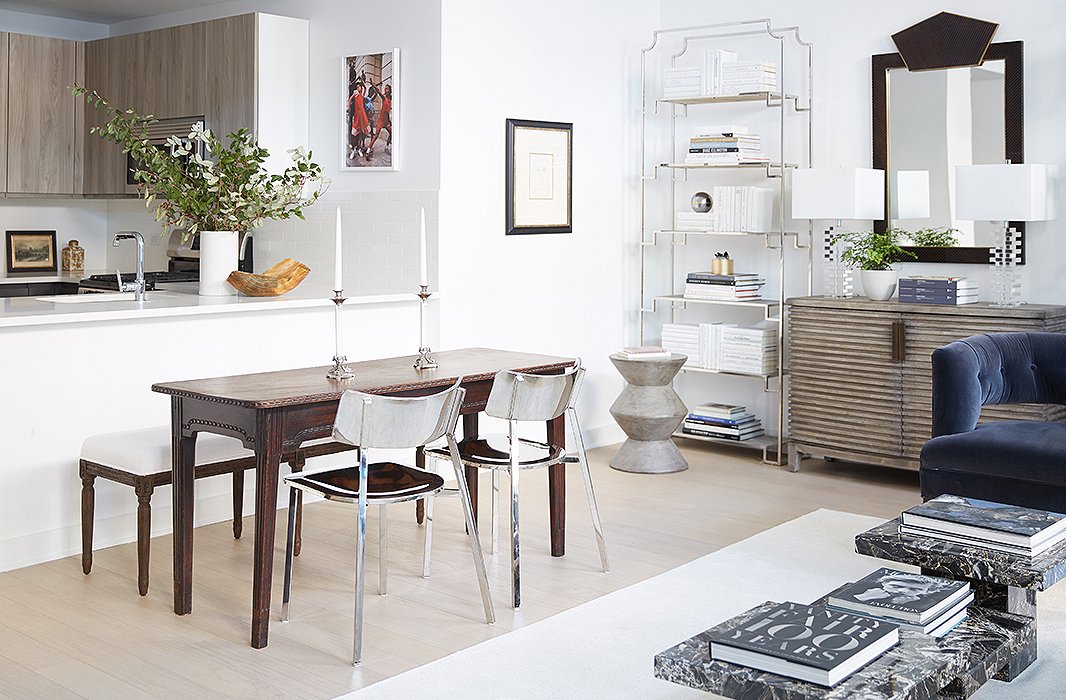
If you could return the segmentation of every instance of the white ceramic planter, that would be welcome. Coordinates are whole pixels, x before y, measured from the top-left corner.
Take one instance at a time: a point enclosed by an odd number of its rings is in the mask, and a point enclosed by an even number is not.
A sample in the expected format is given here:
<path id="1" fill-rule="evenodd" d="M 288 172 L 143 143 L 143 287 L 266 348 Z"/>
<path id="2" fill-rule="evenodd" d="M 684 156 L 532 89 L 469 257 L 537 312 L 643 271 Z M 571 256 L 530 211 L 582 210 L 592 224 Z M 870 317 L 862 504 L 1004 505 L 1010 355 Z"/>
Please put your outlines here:
<path id="1" fill-rule="evenodd" d="M 881 301 L 889 300 L 895 292 L 899 273 L 895 270 L 861 270 L 861 279 L 864 292 L 869 299 Z"/>
<path id="2" fill-rule="evenodd" d="M 236 290 L 228 284 L 227 279 L 230 273 L 238 269 L 238 233 L 234 231 L 200 231 L 200 266 L 199 295 L 204 296 L 230 296 L 236 294 Z"/>

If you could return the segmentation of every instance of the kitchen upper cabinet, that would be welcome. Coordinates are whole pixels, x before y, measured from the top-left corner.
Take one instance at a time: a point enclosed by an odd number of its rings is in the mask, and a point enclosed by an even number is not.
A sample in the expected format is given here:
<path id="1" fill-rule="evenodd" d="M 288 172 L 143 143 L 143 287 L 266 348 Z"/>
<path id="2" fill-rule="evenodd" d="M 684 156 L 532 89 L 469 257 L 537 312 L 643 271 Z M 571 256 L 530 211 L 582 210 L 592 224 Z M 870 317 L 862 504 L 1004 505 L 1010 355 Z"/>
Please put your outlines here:
<path id="1" fill-rule="evenodd" d="M 78 79 L 79 44 L 73 41 L 18 34 L 9 34 L 7 56 L 7 125 L 6 192 L 13 194 L 75 194 L 76 111 L 77 102 L 67 88 Z"/>
<path id="2" fill-rule="evenodd" d="M 255 13 L 107 39 L 86 43 L 86 86 L 99 92 L 117 107 L 130 108 L 164 119 L 203 115 L 206 127 L 222 138 L 241 128 L 248 128 L 272 154 L 268 168 L 278 168 L 287 163 L 286 150 L 308 145 L 308 24 L 306 20 Z M 126 158 L 117 146 L 86 135 L 84 194 L 92 196 L 130 195 L 126 180 Z M 96 110 L 86 107 L 85 130 L 102 122 Z"/>

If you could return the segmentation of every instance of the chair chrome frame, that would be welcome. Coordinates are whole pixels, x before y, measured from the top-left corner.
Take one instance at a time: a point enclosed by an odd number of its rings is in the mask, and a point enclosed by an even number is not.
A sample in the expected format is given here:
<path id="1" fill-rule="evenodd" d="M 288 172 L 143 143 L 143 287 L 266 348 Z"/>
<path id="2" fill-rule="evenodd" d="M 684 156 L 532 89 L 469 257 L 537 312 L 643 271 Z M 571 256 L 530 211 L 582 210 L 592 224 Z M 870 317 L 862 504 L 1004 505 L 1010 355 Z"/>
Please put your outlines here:
<path id="1" fill-rule="evenodd" d="M 505 369 L 496 374 L 485 411 L 488 415 L 508 421 L 508 461 L 504 463 L 485 461 L 469 454 L 458 456 L 464 464 L 492 470 L 492 554 L 498 553 L 499 526 L 498 521 L 499 489 L 499 471 L 507 470 L 510 488 L 510 510 L 511 606 L 517 610 L 521 605 L 520 560 L 519 473 L 525 469 L 541 468 L 563 463 L 576 463 L 580 465 L 603 572 L 610 572 L 604 535 L 577 413 L 576 401 L 586 370 L 578 364 L 562 374 L 552 375 L 526 374 Z M 575 454 L 570 454 L 546 444 L 517 436 L 518 423 L 553 420 L 564 414 Z M 546 458 L 523 463 L 519 453 L 522 446 L 546 450 Z M 432 450 L 426 452 L 440 459 L 446 456 L 441 450 Z M 427 520 L 429 516 L 432 498 L 427 498 Z M 428 553 L 424 575 L 428 575 Z"/>
<path id="2" fill-rule="evenodd" d="M 361 662 L 366 525 L 367 505 L 380 505 L 379 544 L 381 554 L 379 593 L 386 594 L 387 563 L 386 550 L 387 526 L 385 505 L 428 497 L 425 492 L 376 497 L 368 495 L 369 451 L 378 448 L 415 448 L 445 438 L 451 456 L 470 538 L 470 544 L 487 623 L 494 624 L 495 618 L 482 551 L 474 522 L 472 507 L 454 433 L 465 394 L 460 381 L 440 393 L 422 397 L 399 397 L 375 395 L 349 390 L 342 395 L 333 432 L 334 439 L 358 447 L 359 493 L 350 497 L 320 491 L 295 479 L 304 480 L 333 469 L 297 474 L 284 478 L 290 487 L 290 504 L 286 553 L 282 619 L 288 622 L 292 575 L 296 493 L 303 490 L 315 492 L 331 500 L 358 503 L 353 656 L 353 666 Z M 428 414 L 418 405 L 440 403 L 439 415 Z M 430 530 L 428 526 L 426 532 L 424 570 L 428 570 L 428 552 L 430 544 Z M 435 421 L 435 425 L 417 424 L 416 418 Z M 428 494 L 438 493 L 442 486 Z"/>

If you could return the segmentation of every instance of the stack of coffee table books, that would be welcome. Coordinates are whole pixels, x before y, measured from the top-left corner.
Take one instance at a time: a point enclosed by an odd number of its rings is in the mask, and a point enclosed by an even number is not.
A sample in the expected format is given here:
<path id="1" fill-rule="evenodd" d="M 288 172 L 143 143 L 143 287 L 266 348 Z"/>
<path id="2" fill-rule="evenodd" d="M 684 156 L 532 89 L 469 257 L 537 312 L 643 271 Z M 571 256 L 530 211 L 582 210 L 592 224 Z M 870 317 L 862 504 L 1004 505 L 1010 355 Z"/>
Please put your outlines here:
<path id="1" fill-rule="evenodd" d="M 899 625 L 901 629 L 914 631 L 941 638 L 966 618 L 968 606 L 974 601 L 974 595 L 968 582 L 906 572 L 884 567 L 853 583 L 849 584 L 830 594 L 827 602 L 831 609 Z"/>
<path id="2" fill-rule="evenodd" d="M 937 539 L 955 543 L 985 548 L 1031 558 L 1039 555 L 1066 539 L 1066 515 L 951 495 L 943 495 L 902 512 L 899 530 L 900 534 Z"/>
<path id="3" fill-rule="evenodd" d="M 832 610 L 825 606 L 785 602 L 764 604 L 709 631 L 711 658 L 829 687 L 835 685 L 879 657 L 899 642 L 899 627 L 891 623 Z M 747 613 L 766 608 L 762 613 L 752 617 Z"/>

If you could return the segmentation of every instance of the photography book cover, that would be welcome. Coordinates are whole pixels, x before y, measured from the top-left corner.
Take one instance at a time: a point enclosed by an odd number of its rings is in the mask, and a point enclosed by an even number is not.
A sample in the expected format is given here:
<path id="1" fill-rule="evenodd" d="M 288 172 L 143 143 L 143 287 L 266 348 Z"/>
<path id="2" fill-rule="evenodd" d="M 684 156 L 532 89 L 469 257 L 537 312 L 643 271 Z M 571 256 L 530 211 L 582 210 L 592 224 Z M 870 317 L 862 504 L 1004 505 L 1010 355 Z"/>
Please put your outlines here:
<path id="1" fill-rule="evenodd" d="M 949 599 L 963 597 L 969 588 L 969 583 L 905 572 L 883 567 L 850 585 L 834 593 L 829 600 L 830 605 L 846 608 L 859 607 L 872 607 L 917 616 L 941 606 Z"/>
<path id="2" fill-rule="evenodd" d="M 746 623 L 731 629 L 713 630 L 710 637 L 712 658 L 715 644 L 748 650 L 827 671 L 831 671 L 887 637 L 898 635 L 898 625 L 850 614 L 831 610 L 823 606 L 814 606 L 785 602 L 776 605 Z"/>

